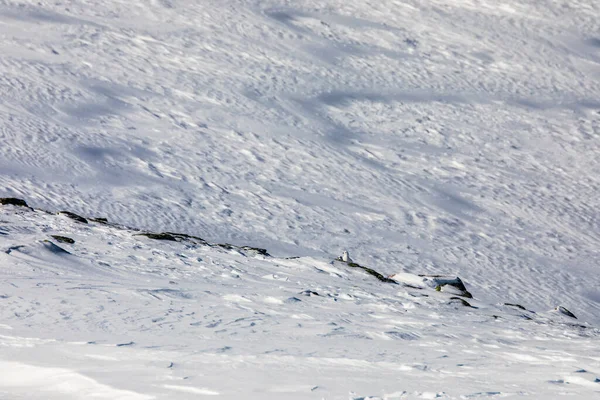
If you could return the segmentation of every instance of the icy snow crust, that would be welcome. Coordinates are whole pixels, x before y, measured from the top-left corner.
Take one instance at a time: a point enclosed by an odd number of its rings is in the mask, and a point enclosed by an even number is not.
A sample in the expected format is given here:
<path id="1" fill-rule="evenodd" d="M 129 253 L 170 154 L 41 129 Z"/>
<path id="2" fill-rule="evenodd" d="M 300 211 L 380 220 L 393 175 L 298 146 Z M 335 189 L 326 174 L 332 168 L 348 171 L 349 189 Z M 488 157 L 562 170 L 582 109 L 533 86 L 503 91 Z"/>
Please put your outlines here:
<path id="1" fill-rule="evenodd" d="M 157 242 L 105 225 L 80 226 L 68 218 L 0 205 L 0 245 L 3 252 L 0 258 L 0 324 L 6 331 L 0 343 L 0 394 L 12 398 L 181 398 L 219 395 L 234 398 L 335 398 L 408 395 L 489 396 L 525 392 L 541 396 L 567 394 L 590 398 L 599 368 L 593 330 L 551 322 L 566 316 L 547 312 L 560 304 L 578 317 L 575 323 L 600 326 L 600 219 L 600 4 L 596 1 L 439 0 L 375 1 L 324 0 L 82 1 L 22 1 L 0 1 L 0 197 L 20 197 L 38 209 L 65 210 L 155 232 L 170 231 L 199 236 L 210 242 L 264 247 L 277 258 L 262 260 L 199 244 L 189 256 L 184 243 Z M 418 273 L 460 276 L 474 296 L 473 310 L 428 287 L 431 297 L 419 300 L 360 271 L 328 263 L 348 248 L 353 260 L 385 275 L 402 274 L 418 281 Z M 502 303 L 519 304 L 536 313 L 534 323 L 518 315 L 509 322 L 491 321 Z M 236 326 L 219 337 L 212 324 L 211 304 L 215 316 Z M 164 316 L 173 302 L 173 309 L 198 313 L 178 323 Z M 267 310 L 278 312 L 257 322 L 231 322 Z M 330 288 L 321 296 L 304 298 L 297 294 L 314 286 Z M 60 244 L 48 234 L 74 237 L 75 245 Z M 292 291 L 281 275 L 300 282 Z M 324 338 L 337 327 L 342 326 L 346 333 Z M 249 270 L 235 279 L 228 270 Z M 174 328 L 151 320 L 164 317 Z M 366 301 L 353 292 L 375 294 Z"/>

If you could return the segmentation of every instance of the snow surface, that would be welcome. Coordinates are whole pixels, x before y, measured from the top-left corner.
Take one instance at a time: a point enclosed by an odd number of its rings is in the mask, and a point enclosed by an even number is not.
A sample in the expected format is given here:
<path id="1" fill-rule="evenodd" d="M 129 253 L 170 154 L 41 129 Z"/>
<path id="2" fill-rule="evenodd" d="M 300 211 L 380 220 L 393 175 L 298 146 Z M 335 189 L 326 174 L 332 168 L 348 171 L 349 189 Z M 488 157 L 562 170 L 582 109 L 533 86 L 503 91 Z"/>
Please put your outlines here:
<path id="1" fill-rule="evenodd" d="M 399 284 L 386 283 L 345 263 L 310 257 L 290 258 L 265 257 L 252 250 L 197 244 L 194 240 L 168 241 L 150 239 L 131 229 L 91 222 L 85 225 L 60 215 L 3 205 L 1 263 L 3 267 L 0 318 L 0 398 L 47 399 L 161 399 L 218 396 L 225 398 L 323 398 L 330 399 L 387 398 L 465 398 L 521 396 L 552 398 L 561 394 L 589 398 L 600 391 L 600 329 L 552 310 L 541 311 L 488 302 L 486 292 L 475 292 L 467 307 L 449 290 L 435 291 L 427 278 L 405 272 L 393 276 Z M 50 235 L 68 235 L 75 243 L 60 243 Z"/>
<path id="2" fill-rule="evenodd" d="M 0 0 L 0 197 L 23 197 L 31 206 L 52 211 L 67 210 L 154 232 L 173 231 L 199 236 L 210 242 L 265 247 L 275 258 L 185 242 L 165 242 L 137 236 L 124 227 L 77 223 L 64 216 L 0 205 L 0 398 L 78 399 L 91 398 L 123 399 L 224 397 L 229 398 L 464 398 L 514 396 L 593 398 L 600 389 L 600 344 L 596 327 L 600 325 L 600 195 L 600 3 L 592 0 L 440 0 L 418 1 L 281 0 L 17 1 Z M 473 294 L 472 309 L 422 283 L 419 273 L 459 276 Z M 353 260 L 386 276 L 396 274 L 420 289 L 385 283 L 342 263 L 329 264 L 347 248 Z M 577 315 L 577 321 L 552 310 L 560 305 Z M 74 245 L 58 243 L 50 234 L 73 237 Z"/>

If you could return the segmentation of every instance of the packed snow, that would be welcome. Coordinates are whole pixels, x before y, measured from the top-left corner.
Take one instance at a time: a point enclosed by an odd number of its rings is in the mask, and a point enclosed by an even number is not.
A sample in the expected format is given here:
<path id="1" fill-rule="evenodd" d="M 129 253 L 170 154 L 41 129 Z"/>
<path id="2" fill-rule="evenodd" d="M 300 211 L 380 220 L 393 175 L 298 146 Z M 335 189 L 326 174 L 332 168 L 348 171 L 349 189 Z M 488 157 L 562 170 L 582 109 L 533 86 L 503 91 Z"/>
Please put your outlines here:
<path id="1" fill-rule="evenodd" d="M 0 399 L 193 399 L 206 397 L 240 399 L 377 399 L 522 397 L 592 399 L 600 393 L 600 218 L 600 3 L 592 0 L 430 0 L 426 1 L 286 0 L 0 1 L 0 198 L 21 198 L 30 206 L 0 204 Z"/>

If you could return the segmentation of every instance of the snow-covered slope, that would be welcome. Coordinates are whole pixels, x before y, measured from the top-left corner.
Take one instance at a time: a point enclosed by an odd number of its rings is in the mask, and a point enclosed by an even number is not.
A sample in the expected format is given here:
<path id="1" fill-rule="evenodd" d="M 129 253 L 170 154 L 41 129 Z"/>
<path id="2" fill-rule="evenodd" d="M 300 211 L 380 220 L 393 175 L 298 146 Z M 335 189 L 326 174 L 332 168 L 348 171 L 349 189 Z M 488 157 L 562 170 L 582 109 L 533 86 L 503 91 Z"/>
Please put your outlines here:
<path id="1" fill-rule="evenodd" d="M 587 281 L 598 261 L 599 113 L 600 84 L 599 5 L 595 1 L 564 2 L 470 1 L 347 2 L 216 1 L 97 2 L 3 2 L 0 8 L 2 43 L 0 64 L 1 184 L 3 195 L 25 197 L 35 206 L 100 215 L 140 228 L 183 231 L 221 241 L 257 244 L 277 252 L 330 257 L 346 247 L 383 270 L 459 272 L 468 279 L 484 274 L 507 282 L 529 301 L 551 306 L 564 280 L 575 289 L 557 300 L 598 313 L 598 281 Z M 523 290 L 518 284 L 534 277 L 549 290 Z M 489 287 L 497 296 L 506 296 L 505 288 Z"/>
<path id="2" fill-rule="evenodd" d="M 401 1 L 210 1 L 3 2 L 0 6 L 1 57 L 0 62 L 0 159 L 2 195 L 27 198 L 33 206 L 104 216 L 135 227 L 186 232 L 218 241 L 259 245 L 278 253 L 332 257 L 345 248 L 386 272 L 398 270 L 460 273 L 470 280 L 485 273 L 515 289 L 510 295 L 516 301 L 526 292 L 526 300 L 550 307 L 558 301 L 598 313 L 598 280 L 589 281 L 598 261 L 599 228 L 598 217 L 600 113 L 600 5 L 594 1 L 547 2 L 493 1 Z M 531 291 L 518 286 L 534 277 L 546 289 Z M 506 288 L 488 287 L 499 298 L 506 295 Z M 574 289 L 555 297 L 566 280 Z"/>
<path id="3" fill-rule="evenodd" d="M 600 219 L 600 3 L 592 0 L 431 0 L 425 1 L 287 0 L 18 1 L 0 0 L 0 197 L 24 197 L 35 208 L 66 210 L 156 232 L 174 231 L 202 237 L 209 242 L 263 247 L 278 258 L 260 261 L 201 245 L 195 252 L 207 252 L 227 269 L 241 263 L 262 271 L 232 296 L 274 290 L 261 278 L 278 265 L 302 281 L 333 285 L 330 275 L 313 277 L 315 265 L 325 265 L 348 248 L 354 260 L 384 274 L 438 274 L 462 277 L 483 308 L 518 303 L 539 314 L 561 305 L 575 313 L 581 322 L 600 327 Z M 186 321 L 165 339 L 144 318 L 155 319 L 152 305 L 146 314 L 142 301 L 200 302 L 176 291 L 137 293 L 138 276 L 150 276 L 140 291 L 170 288 L 164 281 L 151 285 L 155 270 L 167 267 L 178 285 L 191 273 L 190 290 L 214 292 L 215 313 L 243 302 L 224 299 L 226 278 L 200 280 L 202 262 L 179 259 L 182 244 L 165 243 L 136 261 L 134 246 L 160 246 L 106 226 L 79 227 L 66 220 L 63 234 L 82 235 L 70 257 L 53 253 L 45 231 L 61 231 L 60 219 L 40 212 L 15 214 L 10 206 L 0 208 L 0 246 L 28 246 L 2 256 L 2 314 L 13 322 L 0 322 L 20 332 L 4 342 L 18 363 L 30 343 L 34 357 L 43 345 L 48 365 L 22 364 L 23 375 L 71 374 L 73 385 L 113 399 L 110 389 L 138 391 L 152 375 L 136 355 L 140 373 L 132 380 L 85 361 L 58 362 L 57 350 L 82 355 L 80 348 L 47 343 L 42 340 L 85 341 L 102 336 L 106 343 L 128 343 L 130 328 L 164 351 L 169 343 L 182 345 L 174 351 L 200 346 L 213 365 L 223 342 L 207 348 Z M 290 363 L 279 360 L 262 372 L 247 360 L 281 337 L 265 334 L 253 344 L 252 335 L 238 335 L 259 350 L 240 350 L 240 373 L 230 375 L 249 384 L 268 370 L 294 383 L 290 369 L 299 353 L 341 360 L 341 350 L 312 343 L 314 336 L 285 341 Z M 56 272 L 54 283 L 67 292 L 64 275 L 76 277 L 77 285 L 109 285 L 112 299 L 69 289 L 70 310 L 81 318 L 62 320 L 43 281 Z M 544 378 L 530 377 L 536 393 L 551 390 L 568 392 L 573 386 L 545 386 L 544 381 L 565 379 L 520 342 L 517 351 L 538 359 Z M 397 368 L 398 360 L 377 359 L 377 346 L 338 339 L 335 345 L 358 353 L 347 358 L 376 363 L 382 360 Z M 557 326 L 527 324 L 525 338 L 550 336 L 552 352 L 565 348 Z M 454 320 L 446 333 L 466 348 L 475 326 Z M 378 297 L 366 304 L 397 303 L 397 291 L 368 278 Z M 487 323 L 482 340 L 506 340 L 520 332 L 522 321 L 495 335 Z M 366 326 L 350 318 L 345 328 L 361 336 L 387 322 L 371 318 Z M 391 378 L 373 366 L 364 368 L 365 382 L 388 382 Z M 528 377 L 494 369 L 482 359 L 477 365 L 494 373 L 489 383 L 508 375 L 526 381 Z M 8 281 L 23 270 L 31 289 L 15 292 Z M 346 271 L 338 292 L 350 294 L 359 271 Z M 584 346 L 565 349 L 565 358 L 594 357 Z M 222 376 L 232 359 L 225 357 L 221 368 L 202 371 L 208 377 Z M 361 301 L 353 299 L 345 312 L 367 315 Z M 410 350 L 417 364 L 434 353 L 421 348 Z M 430 324 L 427 311 L 414 318 L 426 327 L 413 330 L 421 336 Z M 306 364 L 303 376 L 312 381 L 320 367 Z M 357 397 L 384 393 L 366 383 Z M 432 313 L 446 314 L 440 306 L 426 302 Z M 323 309 L 318 321 L 337 321 Z M 350 390 L 355 377 L 334 388 Z M 125 244 L 113 243 L 109 235 L 124 236 Z M 281 326 L 291 332 L 290 319 L 282 317 Z M 108 310 L 95 316 L 96 303 Z M 112 367 L 129 357 L 118 354 Z M 283 313 L 297 314 L 286 302 Z M 1 371 L 17 370 L 17 365 L 5 365 Z M 282 259 L 296 254 L 300 261 Z M 4 300 L 16 302 L 8 310 Z"/>
<path id="4" fill-rule="evenodd" d="M 171 399 L 196 398 L 211 395 L 229 399 L 276 398 L 354 399 L 372 395 L 376 398 L 465 398 L 520 396 L 555 398 L 561 394 L 591 398 L 600 391 L 600 329 L 551 309 L 535 313 L 527 305 L 487 303 L 485 293 L 467 293 L 443 284 L 444 280 L 403 273 L 391 276 L 395 281 L 382 282 L 353 264 L 305 257 L 288 259 L 265 256 L 260 250 L 208 244 L 199 239 L 168 235 L 146 237 L 138 231 L 96 222 L 78 223 L 66 216 L 3 205 L 1 261 L 3 268 L 0 297 L 0 397 L 31 399 Z"/>

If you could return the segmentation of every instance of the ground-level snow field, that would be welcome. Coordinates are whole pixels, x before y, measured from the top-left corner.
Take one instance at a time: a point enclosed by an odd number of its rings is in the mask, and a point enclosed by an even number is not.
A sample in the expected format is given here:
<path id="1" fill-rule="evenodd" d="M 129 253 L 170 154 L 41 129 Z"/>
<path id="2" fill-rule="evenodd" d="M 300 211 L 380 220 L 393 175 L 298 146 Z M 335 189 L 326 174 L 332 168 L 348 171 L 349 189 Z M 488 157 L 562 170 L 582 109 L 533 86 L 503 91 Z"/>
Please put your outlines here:
<path id="1" fill-rule="evenodd" d="M 529 397 L 554 399 L 562 395 L 584 399 L 594 398 L 600 391 L 600 331 L 584 321 L 528 304 L 491 303 L 487 296 L 466 282 L 470 294 L 463 296 L 453 287 L 433 287 L 429 278 L 402 272 L 391 276 L 395 282 L 381 281 L 364 270 L 340 262 L 307 257 L 281 258 L 262 255 L 257 249 L 205 244 L 198 238 L 159 240 L 140 235 L 139 231 L 97 222 L 80 223 L 66 216 L 5 205 L 0 226 L 0 280 L 0 399 L 192 399 L 215 395 L 221 398 L 360 399 Z"/>

